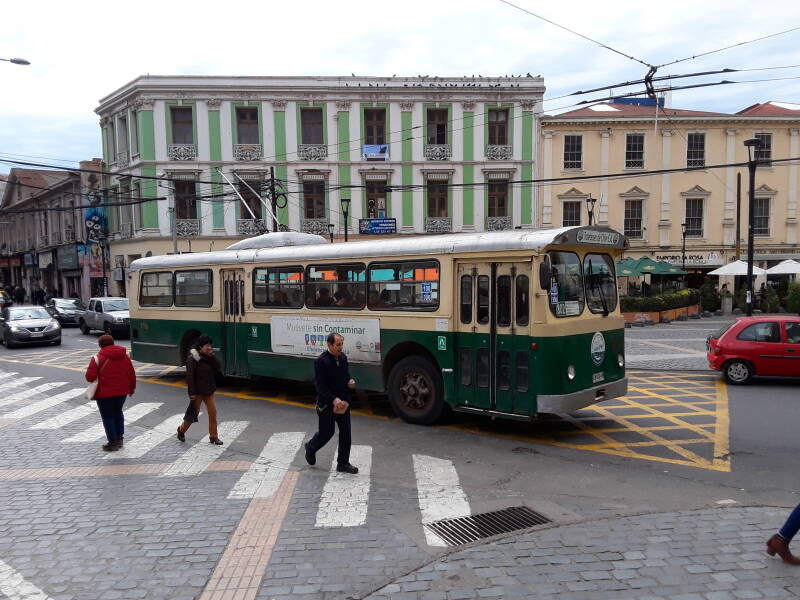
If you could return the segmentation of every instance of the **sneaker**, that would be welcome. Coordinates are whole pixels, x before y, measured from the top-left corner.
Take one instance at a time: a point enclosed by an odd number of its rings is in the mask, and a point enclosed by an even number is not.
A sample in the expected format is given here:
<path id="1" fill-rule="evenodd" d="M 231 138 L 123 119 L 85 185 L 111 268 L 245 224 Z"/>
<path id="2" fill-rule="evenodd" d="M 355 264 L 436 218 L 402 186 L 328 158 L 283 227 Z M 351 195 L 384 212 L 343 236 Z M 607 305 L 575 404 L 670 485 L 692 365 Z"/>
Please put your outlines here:
<path id="1" fill-rule="evenodd" d="M 177 432 L 177 439 L 182 442 L 185 442 L 185 434 L 178 427 Z"/>
<path id="2" fill-rule="evenodd" d="M 210 437 L 209 440 L 210 443 L 216 445 L 223 445 L 223 442 L 217 437 Z"/>
<path id="3" fill-rule="evenodd" d="M 358 468 L 354 466 L 349 463 L 345 463 L 337 465 L 337 472 L 342 472 L 352 474 L 358 474 Z"/>
<path id="4" fill-rule="evenodd" d="M 315 465 L 316 461 L 315 452 L 313 452 L 309 449 L 309 445 L 307 442 L 304 446 L 305 450 L 305 459 L 309 465 Z"/>

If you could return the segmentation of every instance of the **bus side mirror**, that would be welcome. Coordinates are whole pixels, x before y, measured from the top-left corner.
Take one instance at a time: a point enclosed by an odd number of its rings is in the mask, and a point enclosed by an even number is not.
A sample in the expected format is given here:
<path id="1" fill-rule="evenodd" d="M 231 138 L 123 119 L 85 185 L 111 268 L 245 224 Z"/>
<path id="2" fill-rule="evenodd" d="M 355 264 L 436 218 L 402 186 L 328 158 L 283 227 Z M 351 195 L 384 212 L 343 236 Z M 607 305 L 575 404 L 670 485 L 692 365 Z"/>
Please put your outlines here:
<path id="1" fill-rule="evenodd" d="M 550 289 L 552 273 L 549 258 L 546 258 L 541 264 L 539 270 L 539 281 L 541 289 L 549 291 Z"/>

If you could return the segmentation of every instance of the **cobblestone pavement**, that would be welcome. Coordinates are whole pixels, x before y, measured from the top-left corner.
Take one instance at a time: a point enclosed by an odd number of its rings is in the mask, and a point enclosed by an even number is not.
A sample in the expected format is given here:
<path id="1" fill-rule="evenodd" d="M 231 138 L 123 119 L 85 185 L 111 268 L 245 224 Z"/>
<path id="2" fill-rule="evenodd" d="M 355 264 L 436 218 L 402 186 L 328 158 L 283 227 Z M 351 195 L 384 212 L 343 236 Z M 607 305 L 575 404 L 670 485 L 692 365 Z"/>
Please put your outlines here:
<path id="1" fill-rule="evenodd" d="M 786 516 L 784 509 L 757 507 L 733 507 L 637 516 L 542 529 L 471 547 L 438 559 L 386 585 L 367 597 L 371 600 L 452 600 L 473 598 L 591 600 L 695 600 L 788 599 L 800 597 L 800 568 L 786 565 L 764 553 L 764 543 Z"/>

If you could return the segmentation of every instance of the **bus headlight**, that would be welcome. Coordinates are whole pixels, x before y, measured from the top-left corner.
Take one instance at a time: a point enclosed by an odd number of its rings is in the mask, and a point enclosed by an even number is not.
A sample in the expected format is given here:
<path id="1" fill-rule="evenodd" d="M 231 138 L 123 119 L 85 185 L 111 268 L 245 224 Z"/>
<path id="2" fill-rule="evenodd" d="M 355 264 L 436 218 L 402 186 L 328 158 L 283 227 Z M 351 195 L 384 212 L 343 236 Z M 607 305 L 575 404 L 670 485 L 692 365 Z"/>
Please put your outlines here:
<path id="1" fill-rule="evenodd" d="M 625 363 L 624 356 L 621 354 L 619 354 L 618 357 L 618 364 L 620 368 L 624 367 Z"/>
<path id="2" fill-rule="evenodd" d="M 575 367 L 573 365 L 569 365 L 567 369 L 567 376 L 569 380 L 574 380 L 574 379 L 576 375 Z"/>

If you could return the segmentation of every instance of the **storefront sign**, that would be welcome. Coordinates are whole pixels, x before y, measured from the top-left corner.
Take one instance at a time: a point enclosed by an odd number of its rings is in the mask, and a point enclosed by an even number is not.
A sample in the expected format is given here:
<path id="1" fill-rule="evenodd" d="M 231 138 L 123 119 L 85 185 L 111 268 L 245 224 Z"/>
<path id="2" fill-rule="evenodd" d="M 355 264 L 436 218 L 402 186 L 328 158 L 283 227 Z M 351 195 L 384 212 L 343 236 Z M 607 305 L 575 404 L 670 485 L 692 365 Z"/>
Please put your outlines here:
<path id="1" fill-rule="evenodd" d="M 73 270 L 79 268 L 76 246 L 73 244 L 68 244 L 70 245 L 59 246 L 56 251 L 57 257 L 57 265 L 59 269 L 66 270 Z"/>
<path id="2" fill-rule="evenodd" d="M 392 234 L 396 233 L 396 219 L 392 218 L 383 218 L 379 219 L 373 218 L 368 219 L 359 219 L 359 233 L 364 234 Z"/>
<path id="3" fill-rule="evenodd" d="M 103 248 L 100 244 L 81 244 L 77 246 L 79 263 L 83 268 L 88 266 L 89 272 L 89 277 L 96 277 L 94 278 L 104 277 Z"/>
<path id="4" fill-rule="evenodd" d="M 7 258 L 0 258 L 0 268 L 5 268 L 9 267 L 9 259 Z"/>
<path id="5" fill-rule="evenodd" d="M 34 266 L 36 263 L 34 259 L 34 255 L 30 253 L 27 253 L 23 255 L 24 263 L 25 266 Z"/>
<path id="6" fill-rule="evenodd" d="M 710 252 L 706 254 L 688 253 L 685 256 L 685 265 L 688 267 L 715 267 L 724 265 L 724 260 L 721 254 L 716 252 Z M 674 266 L 682 267 L 683 263 L 683 254 L 673 254 L 669 255 L 655 255 L 654 260 L 667 262 Z"/>
<path id="7" fill-rule="evenodd" d="M 53 255 L 52 251 L 48 251 L 41 253 L 39 253 L 38 258 L 38 265 L 40 269 L 46 269 L 52 266 L 53 262 Z"/>
<path id="8" fill-rule="evenodd" d="M 340 333 L 344 338 L 344 351 L 351 362 L 380 362 L 380 319 L 362 319 L 286 316 L 273 316 L 271 320 L 271 343 L 273 353 L 315 357 L 327 349 L 327 338 L 330 333 Z"/>
<path id="9" fill-rule="evenodd" d="M 15 256 L 8 259 L 9 263 L 9 267 L 18 267 L 22 264 L 20 256 Z"/>

